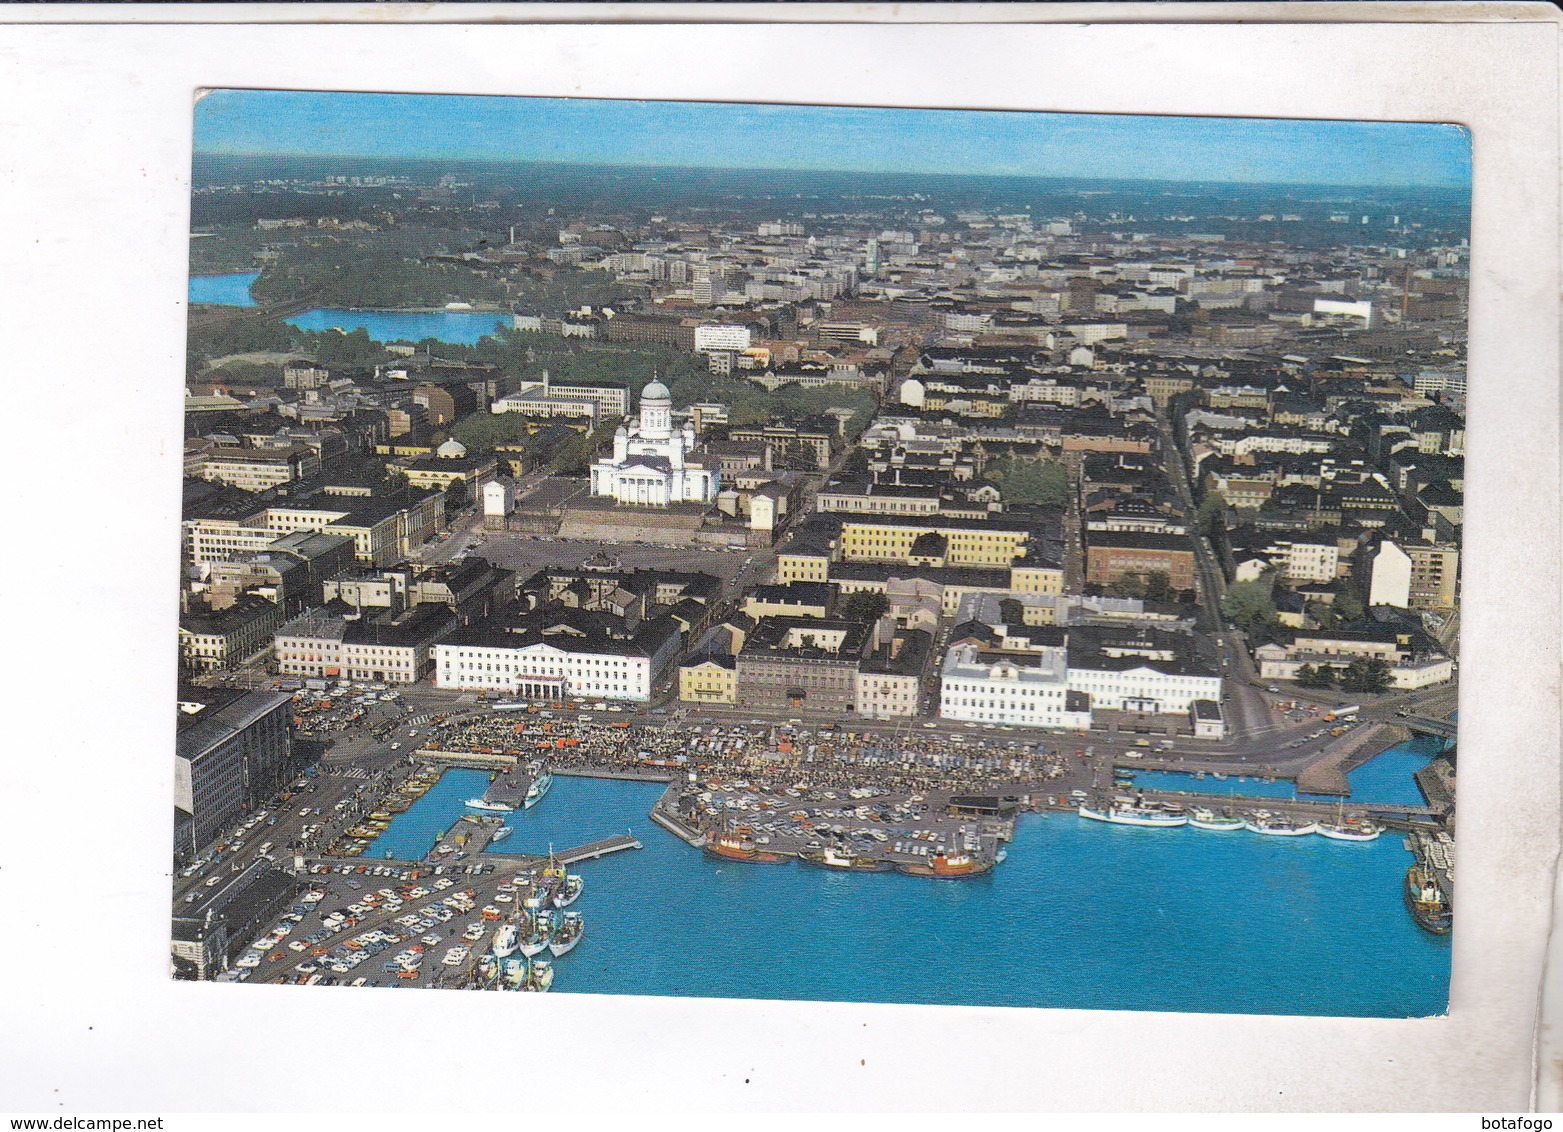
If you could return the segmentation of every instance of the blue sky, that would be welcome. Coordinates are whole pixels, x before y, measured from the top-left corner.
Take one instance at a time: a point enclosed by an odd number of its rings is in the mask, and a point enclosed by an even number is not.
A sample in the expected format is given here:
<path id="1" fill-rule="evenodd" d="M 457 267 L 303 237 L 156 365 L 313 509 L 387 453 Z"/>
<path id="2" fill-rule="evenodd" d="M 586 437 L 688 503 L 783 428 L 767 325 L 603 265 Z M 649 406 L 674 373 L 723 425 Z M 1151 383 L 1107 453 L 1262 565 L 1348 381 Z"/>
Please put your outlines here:
<path id="1" fill-rule="evenodd" d="M 220 90 L 206 95 L 195 107 L 195 150 L 203 154 L 267 154 L 536 160 L 569 163 L 941 173 L 1357 185 L 1469 186 L 1471 153 L 1468 133 L 1457 125 L 953 111 L 735 104 L 308 92 Z"/>

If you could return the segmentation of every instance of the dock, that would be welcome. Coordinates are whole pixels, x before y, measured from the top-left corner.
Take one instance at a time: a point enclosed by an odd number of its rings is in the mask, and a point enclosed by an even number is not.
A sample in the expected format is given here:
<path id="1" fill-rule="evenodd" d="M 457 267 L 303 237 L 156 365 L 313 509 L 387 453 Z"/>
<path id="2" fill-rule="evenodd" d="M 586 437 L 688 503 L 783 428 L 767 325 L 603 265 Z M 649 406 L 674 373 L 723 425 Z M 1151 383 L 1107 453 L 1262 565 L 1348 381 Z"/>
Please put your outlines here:
<path id="1" fill-rule="evenodd" d="M 1375 723 L 1359 730 L 1347 741 L 1334 747 L 1321 758 L 1298 773 L 1295 780 L 1297 790 L 1304 793 L 1348 797 L 1351 789 L 1346 778 L 1346 764 L 1373 746 L 1371 753 L 1353 763 L 1353 767 L 1397 744 L 1397 739 L 1392 729 L 1383 724 Z"/>
<path id="2" fill-rule="evenodd" d="M 574 865 L 578 862 L 594 862 L 597 858 L 631 849 L 645 849 L 633 833 L 617 833 L 617 835 L 553 853 L 553 861 L 558 865 Z M 550 855 L 522 852 L 507 852 L 503 849 L 492 849 L 482 856 L 487 860 L 502 860 L 508 865 L 547 865 Z"/>

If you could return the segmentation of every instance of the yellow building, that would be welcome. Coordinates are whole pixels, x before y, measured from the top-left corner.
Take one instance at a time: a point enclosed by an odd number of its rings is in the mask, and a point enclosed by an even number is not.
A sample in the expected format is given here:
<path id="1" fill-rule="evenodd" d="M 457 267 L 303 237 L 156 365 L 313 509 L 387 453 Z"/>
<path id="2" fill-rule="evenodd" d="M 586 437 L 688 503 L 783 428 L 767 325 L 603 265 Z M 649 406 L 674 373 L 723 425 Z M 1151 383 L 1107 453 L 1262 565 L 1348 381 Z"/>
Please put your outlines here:
<path id="1" fill-rule="evenodd" d="M 782 584 L 801 581 L 814 582 L 826 582 L 831 559 L 827 552 L 812 550 L 781 551 L 777 558 L 775 582 Z"/>
<path id="2" fill-rule="evenodd" d="M 679 672 L 679 699 L 687 702 L 732 704 L 736 702 L 737 682 L 736 667 L 733 658 L 724 656 L 709 656 L 696 663 L 681 666 Z"/>
<path id="3" fill-rule="evenodd" d="M 912 564 L 914 559 L 925 565 L 1006 568 L 1024 553 L 1030 532 L 1017 527 L 971 520 L 930 520 L 919 521 L 845 521 L 841 534 L 841 558 L 845 561 L 882 561 Z M 935 539 L 923 538 L 930 535 L 939 537 Z"/>
<path id="4" fill-rule="evenodd" d="M 1011 583 L 1010 588 L 1013 593 L 1045 594 L 1057 596 L 1063 592 L 1064 575 L 1061 567 L 1037 563 L 1032 564 L 1018 563 L 1011 567 Z"/>

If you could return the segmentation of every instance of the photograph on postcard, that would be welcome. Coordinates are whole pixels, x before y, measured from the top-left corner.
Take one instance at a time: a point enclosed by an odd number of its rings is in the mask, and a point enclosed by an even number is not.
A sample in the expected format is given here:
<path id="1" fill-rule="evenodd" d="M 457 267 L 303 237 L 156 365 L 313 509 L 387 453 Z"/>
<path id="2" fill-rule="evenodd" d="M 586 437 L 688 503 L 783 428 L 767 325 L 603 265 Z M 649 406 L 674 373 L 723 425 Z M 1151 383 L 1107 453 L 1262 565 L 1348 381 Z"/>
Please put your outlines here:
<path id="1" fill-rule="evenodd" d="M 215 89 L 195 101 L 182 494 L 172 936 L 173 977 L 226 982 L 1396 1018 L 1443 1014 L 1450 977 L 1471 170 L 1468 132 L 1436 124 Z"/>

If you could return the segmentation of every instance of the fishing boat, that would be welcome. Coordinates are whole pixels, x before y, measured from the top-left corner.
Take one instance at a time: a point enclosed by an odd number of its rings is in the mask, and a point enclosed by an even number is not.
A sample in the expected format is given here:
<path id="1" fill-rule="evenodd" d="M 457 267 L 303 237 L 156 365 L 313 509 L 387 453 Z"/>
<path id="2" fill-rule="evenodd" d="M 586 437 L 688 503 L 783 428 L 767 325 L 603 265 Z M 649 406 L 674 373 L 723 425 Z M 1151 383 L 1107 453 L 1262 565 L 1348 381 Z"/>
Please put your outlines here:
<path id="1" fill-rule="evenodd" d="M 513 922 L 507 922 L 499 928 L 494 937 L 493 944 L 493 954 L 498 958 L 502 959 L 514 954 L 520 943 L 520 933 L 517 924 Z"/>
<path id="2" fill-rule="evenodd" d="M 1188 824 L 1192 827 L 1210 831 L 1225 832 L 1245 829 L 1247 824 L 1243 818 L 1230 813 L 1218 813 L 1207 808 L 1197 807 L 1190 812 Z"/>
<path id="3" fill-rule="evenodd" d="M 502 979 L 506 988 L 512 990 L 521 990 L 529 979 L 529 965 L 527 959 L 519 956 L 515 956 L 504 960 L 502 968 Z"/>
<path id="4" fill-rule="evenodd" d="M 575 902 L 580 896 L 584 886 L 583 878 L 576 874 L 566 874 L 553 898 L 553 903 L 556 908 L 564 908 Z"/>
<path id="5" fill-rule="evenodd" d="M 467 799 L 463 804 L 469 808 L 488 812 L 503 813 L 513 812 L 515 807 L 502 802 L 492 801 L 483 798 Z"/>
<path id="6" fill-rule="evenodd" d="M 1403 895 L 1408 910 L 1419 927 L 1433 934 L 1448 934 L 1452 927 L 1452 912 L 1433 871 L 1420 864 L 1413 864 L 1406 872 Z"/>
<path id="7" fill-rule="evenodd" d="M 478 976 L 485 981 L 491 981 L 497 976 L 500 970 L 500 960 L 492 954 L 484 954 L 477 962 L 475 969 Z"/>
<path id="8" fill-rule="evenodd" d="M 533 963 L 530 976 L 522 987 L 524 991 L 547 992 L 551 987 L 554 980 L 554 971 L 550 962 L 546 960 L 538 960 Z"/>
<path id="9" fill-rule="evenodd" d="M 531 929 L 519 943 L 520 953 L 529 959 L 549 945 L 549 941 L 553 936 L 553 917 L 546 912 L 540 912 L 531 922 Z"/>
<path id="10" fill-rule="evenodd" d="M 746 835 L 735 833 L 719 836 L 709 835 L 702 848 L 707 854 L 724 859 L 754 863 L 785 863 L 788 858 L 782 854 L 760 848 L 756 842 Z"/>
<path id="11" fill-rule="evenodd" d="M 567 953 L 577 945 L 584 934 L 584 920 L 579 912 L 564 912 L 559 924 L 554 930 L 548 946 L 552 954 L 557 958 Z"/>
<path id="12" fill-rule="evenodd" d="M 897 864 L 897 871 L 907 875 L 954 879 L 981 875 L 993 867 L 993 861 L 985 862 L 967 853 L 950 854 L 937 853 L 926 864 L 919 862 L 905 862 Z"/>
<path id="13" fill-rule="evenodd" d="M 553 780 L 551 775 L 544 773 L 533 780 L 524 799 L 524 808 L 529 809 L 536 805 L 548 792 L 551 787 Z"/>
<path id="14" fill-rule="evenodd" d="M 1291 837 L 1309 835 L 1318 831 L 1318 825 L 1312 822 L 1304 823 L 1295 821 L 1263 811 L 1250 815 L 1244 826 L 1248 831 L 1263 835 Z"/>
<path id="15" fill-rule="evenodd" d="M 1332 822 L 1319 821 L 1317 832 L 1324 837 L 1335 840 L 1365 842 L 1376 840 L 1380 834 L 1380 827 L 1360 814 L 1344 815 L 1343 802 L 1337 806 L 1337 818 Z"/>
<path id="16" fill-rule="evenodd" d="M 799 859 L 802 863 L 817 867 L 844 871 L 877 873 L 893 871 L 895 867 L 894 863 L 886 860 L 868 857 L 849 851 L 842 851 L 830 846 L 814 851 L 808 851 L 799 854 Z"/>

